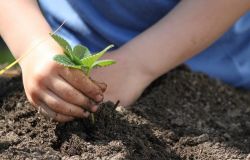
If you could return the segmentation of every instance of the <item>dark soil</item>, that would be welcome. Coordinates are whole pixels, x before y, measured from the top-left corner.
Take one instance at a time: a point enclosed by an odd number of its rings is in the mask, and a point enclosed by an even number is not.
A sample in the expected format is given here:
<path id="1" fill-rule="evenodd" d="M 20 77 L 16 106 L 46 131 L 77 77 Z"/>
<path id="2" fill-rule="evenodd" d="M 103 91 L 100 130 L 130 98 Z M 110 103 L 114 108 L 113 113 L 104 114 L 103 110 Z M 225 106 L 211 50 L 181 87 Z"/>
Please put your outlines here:
<path id="1" fill-rule="evenodd" d="M 145 92 L 142 96 L 133 106 L 131 110 L 127 110 L 121 107 L 114 108 L 114 104 L 110 102 L 103 104 L 99 112 L 95 115 L 96 119 L 95 125 L 92 125 L 89 120 L 77 120 L 64 124 L 60 124 L 47 120 L 39 115 L 31 106 L 26 99 L 22 86 L 21 78 L 0 78 L 0 159 L 87 159 L 141 159 L 155 160 L 166 159 L 243 159 L 250 158 L 250 124 L 250 93 L 245 91 L 236 90 L 215 80 L 213 80 L 202 74 L 193 73 L 185 69 L 179 68 L 163 76 L 152 84 Z"/>

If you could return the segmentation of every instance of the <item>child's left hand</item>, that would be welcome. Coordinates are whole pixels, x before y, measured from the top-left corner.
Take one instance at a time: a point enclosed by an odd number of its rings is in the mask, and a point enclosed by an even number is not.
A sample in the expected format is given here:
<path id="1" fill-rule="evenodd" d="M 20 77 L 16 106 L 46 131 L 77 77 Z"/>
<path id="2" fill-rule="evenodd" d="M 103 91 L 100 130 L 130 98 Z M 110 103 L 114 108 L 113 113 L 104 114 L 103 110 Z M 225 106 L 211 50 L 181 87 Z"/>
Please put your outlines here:
<path id="1" fill-rule="evenodd" d="M 115 102 L 120 99 L 120 105 L 127 107 L 137 100 L 144 90 L 153 80 L 153 78 L 146 74 L 139 66 L 137 67 L 137 63 L 133 63 L 129 56 L 124 53 L 119 52 L 119 50 L 117 50 L 110 53 L 108 53 L 102 58 L 107 59 L 112 59 L 116 61 L 117 63 L 111 66 L 97 69 L 92 71 L 92 73 L 91 77 L 96 80 L 98 81 L 105 82 L 107 85 L 107 89 L 104 93 L 104 100 L 106 101 L 110 100 L 114 102 Z"/>

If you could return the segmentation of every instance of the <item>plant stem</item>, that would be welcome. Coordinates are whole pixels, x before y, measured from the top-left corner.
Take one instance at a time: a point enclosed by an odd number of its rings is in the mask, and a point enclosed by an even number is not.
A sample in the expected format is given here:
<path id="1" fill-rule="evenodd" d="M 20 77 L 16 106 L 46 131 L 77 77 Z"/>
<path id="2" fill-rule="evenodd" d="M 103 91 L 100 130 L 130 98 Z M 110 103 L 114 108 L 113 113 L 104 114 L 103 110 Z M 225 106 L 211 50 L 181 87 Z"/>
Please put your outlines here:
<path id="1" fill-rule="evenodd" d="M 94 113 L 92 113 L 90 114 L 91 118 L 92 124 L 95 124 L 95 118 Z M 87 74 L 88 79 L 90 77 L 90 73 L 91 69 L 88 69 L 86 74 Z"/>
<path id="2" fill-rule="evenodd" d="M 115 109 L 119 104 L 120 102 L 120 100 L 117 100 L 117 101 L 114 106 Z"/>
<path id="3" fill-rule="evenodd" d="M 90 73 L 91 69 L 87 69 L 87 77 L 89 78 L 90 77 Z"/>
<path id="4" fill-rule="evenodd" d="M 92 124 L 95 124 L 95 118 L 94 113 L 91 113 L 90 116 L 91 116 L 91 120 Z"/>

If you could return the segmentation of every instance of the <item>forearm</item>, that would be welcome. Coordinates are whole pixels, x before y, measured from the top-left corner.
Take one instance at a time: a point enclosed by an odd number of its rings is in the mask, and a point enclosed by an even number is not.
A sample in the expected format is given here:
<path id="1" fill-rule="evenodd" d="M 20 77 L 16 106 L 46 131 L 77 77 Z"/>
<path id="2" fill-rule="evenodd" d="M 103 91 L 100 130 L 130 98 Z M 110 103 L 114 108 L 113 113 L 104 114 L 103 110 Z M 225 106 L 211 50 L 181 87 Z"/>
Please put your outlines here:
<path id="1" fill-rule="evenodd" d="M 163 74 L 206 48 L 217 39 L 241 16 L 249 9 L 249 1 L 244 0 L 240 1 L 228 0 L 213 0 L 205 1 L 189 0 L 180 2 L 175 9 L 153 26 L 122 47 L 120 48 L 121 52 L 126 52 L 126 56 L 130 57 L 131 64 L 137 64 L 137 67 L 145 72 L 155 78 Z"/>
<path id="2" fill-rule="evenodd" d="M 11 1 L 0 1 L 0 33 L 3 38 L 12 52 L 16 58 L 20 57 L 25 52 L 33 45 L 48 35 L 51 31 L 51 29 L 41 13 L 36 0 L 13 0 Z"/>

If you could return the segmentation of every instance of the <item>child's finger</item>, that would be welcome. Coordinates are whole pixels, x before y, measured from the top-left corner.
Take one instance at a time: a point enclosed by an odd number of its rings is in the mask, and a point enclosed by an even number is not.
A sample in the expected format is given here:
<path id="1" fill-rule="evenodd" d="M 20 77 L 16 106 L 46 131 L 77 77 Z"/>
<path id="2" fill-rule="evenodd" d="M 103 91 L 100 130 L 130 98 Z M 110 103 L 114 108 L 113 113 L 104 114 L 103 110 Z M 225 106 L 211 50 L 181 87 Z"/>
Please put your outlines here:
<path id="1" fill-rule="evenodd" d="M 58 77 L 53 78 L 53 81 L 52 81 L 48 84 L 47 85 L 49 89 L 59 97 L 64 100 L 71 104 L 78 106 L 80 106 L 87 110 L 89 110 L 93 112 L 92 107 L 96 106 L 89 100 L 89 98 L 84 95 L 83 94 L 68 83 L 61 77 L 58 76 Z"/>
<path id="2" fill-rule="evenodd" d="M 69 69 L 65 68 L 60 71 L 60 75 L 69 83 L 74 87 L 80 91 L 85 95 L 89 97 L 95 101 L 97 102 L 101 102 L 103 99 L 103 94 L 100 88 L 93 82 L 84 74 L 81 71 L 73 69 Z"/>
<path id="3" fill-rule="evenodd" d="M 102 91 L 103 92 L 105 92 L 107 88 L 107 84 L 102 82 L 101 82 L 91 79 Z"/>
<path id="4" fill-rule="evenodd" d="M 41 93 L 41 98 L 46 105 L 52 110 L 57 113 L 58 113 L 69 116 L 81 118 L 85 118 L 89 116 L 89 112 L 86 111 L 80 107 L 69 103 L 63 100 L 59 97 L 53 93 L 49 90 L 45 90 L 47 91 Z"/>
<path id="5" fill-rule="evenodd" d="M 52 119 L 57 121 L 60 122 L 66 122 L 71 121 L 75 118 L 74 117 L 68 116 L 58 113 L 57 113 L 53 111 L 48 107 L 44 104 L 40 104 L 40 105 L 36 107 L 38 109 L 38 113 L 39 113 L 46 117 L 47 118 L 52 118 Z"/>

